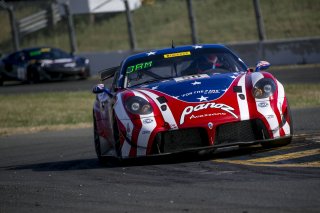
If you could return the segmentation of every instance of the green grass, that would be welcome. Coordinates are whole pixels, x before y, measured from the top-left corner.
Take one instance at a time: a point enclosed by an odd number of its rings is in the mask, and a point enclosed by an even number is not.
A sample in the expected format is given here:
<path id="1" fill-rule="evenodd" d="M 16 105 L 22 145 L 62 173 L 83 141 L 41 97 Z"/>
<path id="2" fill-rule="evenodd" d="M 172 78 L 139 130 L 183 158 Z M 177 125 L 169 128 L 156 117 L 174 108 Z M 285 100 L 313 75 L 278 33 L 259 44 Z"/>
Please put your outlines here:
<path id="1" fill-rule="evenodd" d="M 320 85 L 318 84 L 287 84 L 289 85 L 284 85 L 285 89 L 291 108 L 297 108 L 316 107 L 320 107 Z"/>
<path id="2" fill-rule="evenodd" d="M 29 127 L 33 127 L 45 125 L 71 125 L 90 122 L 92 114 L 92 107 L 95 96 L 88 92 L 55 92 L 47 93 L 39 93 L 19 95 L 0 95 L 0 128 Z"/>
<path id="3" fill-rule="evenodd" d="M 95 96 L 88 92 L 54 92 L 50 93 L 41 93 L 18 95 L 0 95 L 0 135 L 22 131 L 24 132 L 28 132 L 38 128 L 45 127 L 45 129 L 54 129 L 62 125 L 62 128 L 78 127 L 81 124 L 85 124 L 86 127 L 92 125 L 92 107 Z M 291 108 L 316 107 L 320 107 L 320 84 L 289 84 L 285 86 L 286 93 L 290 103 Z"/>
<path id="4" fill-rule="evenodd" d="M 252 0 L 223 1 L 217 0 L 193 0 L 193 4 L 200 43 L 221 43 L 254 40 L 258 39 Z M 172 40 L 178 45 L 187 44 L 191 43 L 190 30 L 186 4 L 186 0 L 155 0 L 153 5 L 144 5 L 132 13 L 138 49 L 149 49 L 170 46 Z M 261 8 L 267 39 L 279 39 L 320 36 L 320 0 L 260 0 Z M 79 52 L 93 51 L 127 50 L 129 47 L 126 20 L 124 12 L 116 14 L 97 14 L 95 23 L 90 23 L 88 15 L 74 15 Z M 26 36 L 21 43 L 21 47 L 44 45 L 56 46 L 68 50 L 69 44 L 66 22 L 61 22 L 53 29 L 46 29 Z M 0 9 L 0 25 L 2 26 L 0 40 L 0 51 L 9 53 L 12 49 L 9 20 L 6 11 Z M 38 6 L 44 7 L 44 3 L 39 1 L 31 1 L 29 2 L 15 2 L 17 18 L 21 18 L 40 10 Z"/>

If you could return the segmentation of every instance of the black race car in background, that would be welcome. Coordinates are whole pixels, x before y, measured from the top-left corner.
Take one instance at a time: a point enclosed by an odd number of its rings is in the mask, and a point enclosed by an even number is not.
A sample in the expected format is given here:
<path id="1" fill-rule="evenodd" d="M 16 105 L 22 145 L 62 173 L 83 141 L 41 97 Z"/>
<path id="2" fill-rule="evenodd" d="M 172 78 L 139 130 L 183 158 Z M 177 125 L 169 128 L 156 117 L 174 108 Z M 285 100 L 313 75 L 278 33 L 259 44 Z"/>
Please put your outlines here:
<path id="1" fill-rule="evenodd" d="M 42 81 L 61 80 L 65 78 L 65 77 L 76 76 L 80 77 L 81 79 L 85 79 L 90 76 L 90 72 L 89 59 L 84 58 L 80 57 L 74 56 L 61 50 L 62 49 L 47 47 L 39 47 L 35 48 L 31 48 L 23 49 L 19 51 L 12 53 L 2 59 L 0 63 L 0 85 L 3 85 L 3 81 L 21 81 L 31 83 L 36 83 Z"/>

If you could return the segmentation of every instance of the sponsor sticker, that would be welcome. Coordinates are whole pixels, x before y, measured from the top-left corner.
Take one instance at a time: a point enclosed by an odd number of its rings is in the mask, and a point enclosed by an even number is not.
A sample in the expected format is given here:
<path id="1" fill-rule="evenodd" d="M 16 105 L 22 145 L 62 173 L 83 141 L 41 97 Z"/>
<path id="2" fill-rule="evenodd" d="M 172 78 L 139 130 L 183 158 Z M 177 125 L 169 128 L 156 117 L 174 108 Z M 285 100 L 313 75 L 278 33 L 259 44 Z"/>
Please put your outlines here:
<path id="1" fill-rule="evenodd" d="M 44 52 L 50 52 L 51 49 L 49 48 L 41 48 L 41 50 L 39 51 Z"/>
<path id="2" fill-rule="evenodd" d="M 196 79 L 209 78 L 211 77 L 207 74 L 197 74 L 195 75 L 182 76 L 180 77 L 174 78 L 175 81 L 178 82 L 189 80 Z"/>
<path id="3" fill-rule="evenodd" d="M 215 89 L 208 89 L 204 90 L 198 90 L 185 93 L 180 95 L 180 97 L 187 97 L 192 95 L 205 94 L 205 95 L 210 94 L 215 94 L 220 93 L 220 91 Z"/>
<path id="4" fill-rule="evenodd" d="M 127 74 L 131 73 L 144 69 L 151 68 L 152 66 L 152 61 L 147 61 L 149 62 L 145 62 L 134 65 L 128 67 L 126 72 Z"/>
<path id="5" fill-rule="evenodd" d="M 34 56 L 41 55 L 41 51 L 37 51 L 39 50 L 35 51 L 29 52 L 29 56 L 32 56 L 30 57 Z"/>
<path id="6" fill-rule="evenodd" d="M 164 58 L 171 58 L 176 57 L 187 56 L 191 55 L 191 52 L 189 51 L 185 51 L 187 52 L 180 52 L 168 54 L 164 54 Z"/>
<path id="7" fill-rule="evenodd" d="M 179 127 L 175 124 L 170 124 L 170 128 L 173 129 L 177 129 Z"/>
<path id="8" fill-rule="evenodd" d="M 274 117 L 274 115 L 267 115 L 266 118 L 269 119 L 273 119 Z"/>
<path id="9" fill-rule="evenodd" d="M 257 104 L 259 105 L 258 106 L 262 108 L 264 108 L 270 105 L 266 102 L 261 102 Z"/>
<path id="10" fill-rule="evenodd" d="M 203 118 L 205 117 L 220 116 L 224 116 L 227 114 L 222 112 L 220 113 L 210 113 L 198 115 L 192 115 L 190 116 L 190 120 L 193 119 Z"/>
<path id="11" fill-rule="evenodd" d="M 143 122 L 144 124 L 148 124 L 153 122 L 155 120 L 148 118 L 146 119 L 144 119 Z"/>

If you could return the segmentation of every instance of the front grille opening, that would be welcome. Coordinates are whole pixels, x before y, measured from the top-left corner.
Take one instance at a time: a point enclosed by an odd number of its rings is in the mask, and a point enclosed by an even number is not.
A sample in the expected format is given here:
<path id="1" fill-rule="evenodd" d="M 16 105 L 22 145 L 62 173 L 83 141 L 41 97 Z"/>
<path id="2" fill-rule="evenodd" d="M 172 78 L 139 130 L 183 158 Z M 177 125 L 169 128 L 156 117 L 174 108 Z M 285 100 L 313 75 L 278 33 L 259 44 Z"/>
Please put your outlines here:
<path id="1" fill-rule="evenodd" d="M 153 145 L 152 153 L 154 154 L 169 153 L 175 152 L 182 151 L 187 149 L 196 148 L 207 146 L 209 145 L 207 133 L 206 133 L 205 129 L 199 128 L 193 128 L 191 129 L 184 129 L 165 132 L 158 133 L 155 138 Z"/>
<path id="2" fill-rule="evenodd" d="M 268 139 L 270 138 L 267 130 L 265 126 L 261 120 L 259 119 L 253 119 L 255 120 L 250 120 L 238 122 L 223 124 L 217 127 L 216 132 L 215 143 L 216 145 L 221 144 L 225 144 L 239 142 L 246 142 L 258 140 Z"/>

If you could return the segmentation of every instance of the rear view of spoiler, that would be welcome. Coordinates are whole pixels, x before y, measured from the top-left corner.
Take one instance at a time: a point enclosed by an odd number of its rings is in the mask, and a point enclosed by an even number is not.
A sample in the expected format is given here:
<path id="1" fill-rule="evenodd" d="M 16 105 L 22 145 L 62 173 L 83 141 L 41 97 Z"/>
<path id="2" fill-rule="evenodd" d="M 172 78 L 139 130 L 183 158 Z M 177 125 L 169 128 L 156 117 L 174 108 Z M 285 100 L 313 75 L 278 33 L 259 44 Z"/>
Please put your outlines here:
<path id="1" fill-rule="evenodd" d="M 116 66 L 118 67 L 113 67 L 103 70 L 99 72 L 101 82 L 102 81 L 103 81 L 110 78 L 114 76 L 115 72 L 119 70 L 120 68 L 120 66 Z"/>

